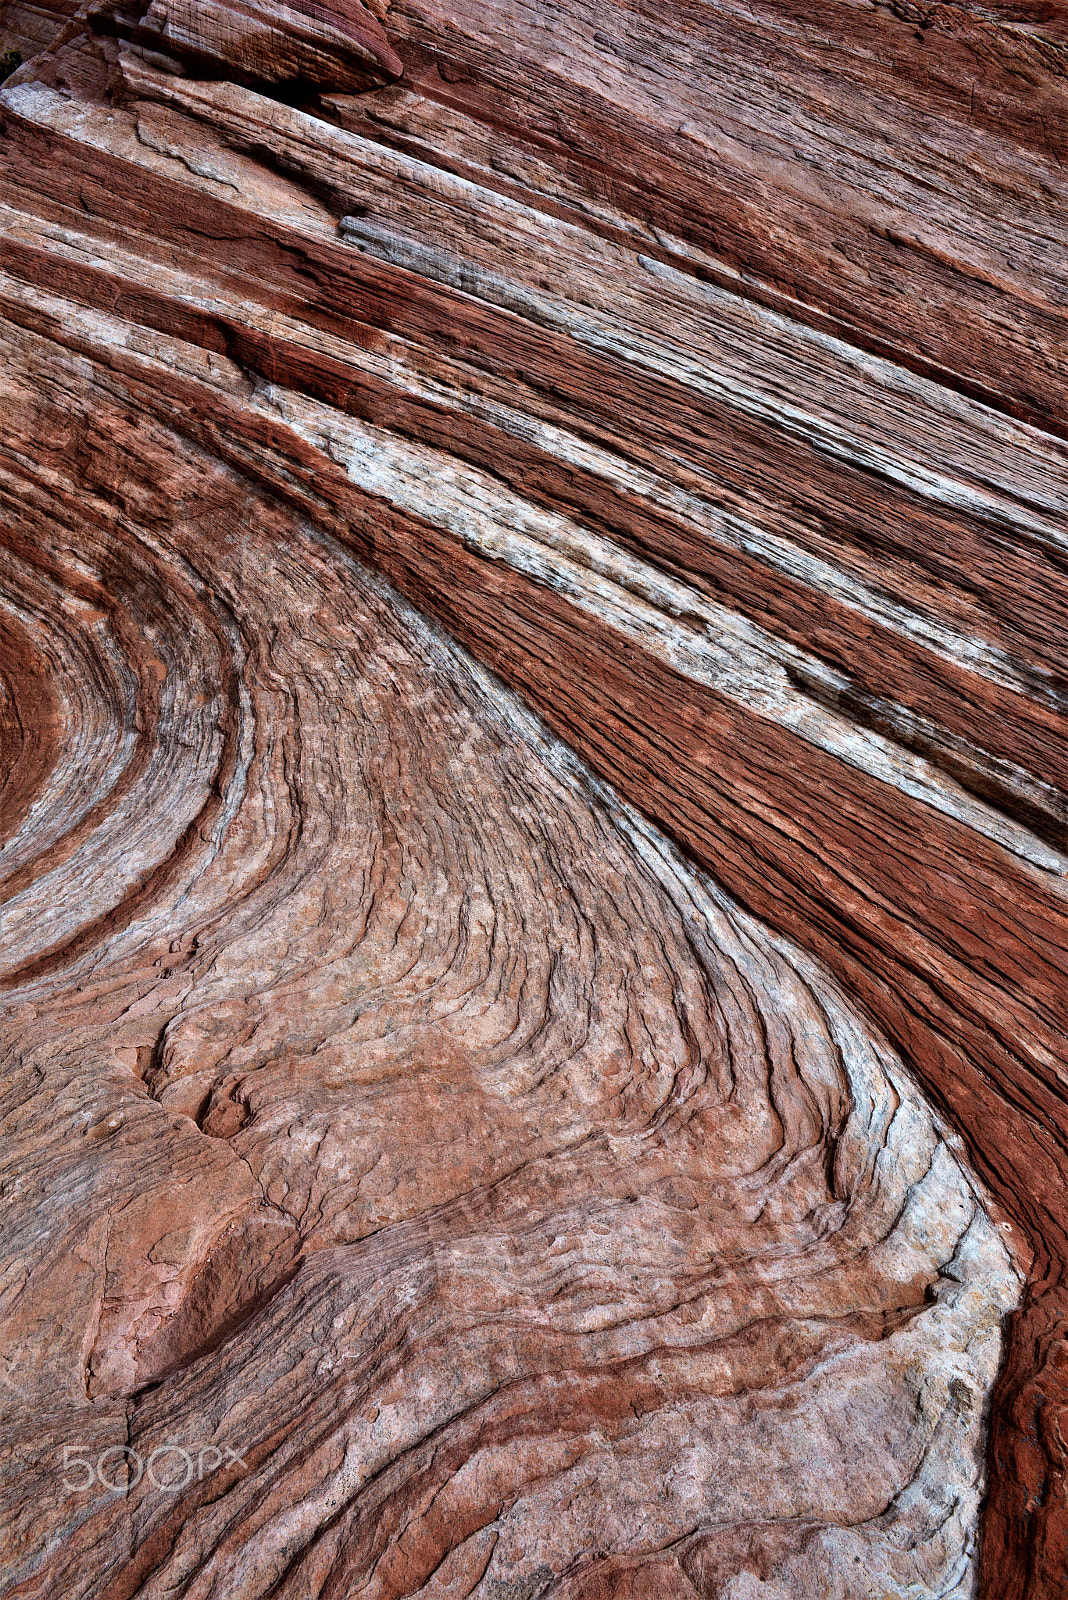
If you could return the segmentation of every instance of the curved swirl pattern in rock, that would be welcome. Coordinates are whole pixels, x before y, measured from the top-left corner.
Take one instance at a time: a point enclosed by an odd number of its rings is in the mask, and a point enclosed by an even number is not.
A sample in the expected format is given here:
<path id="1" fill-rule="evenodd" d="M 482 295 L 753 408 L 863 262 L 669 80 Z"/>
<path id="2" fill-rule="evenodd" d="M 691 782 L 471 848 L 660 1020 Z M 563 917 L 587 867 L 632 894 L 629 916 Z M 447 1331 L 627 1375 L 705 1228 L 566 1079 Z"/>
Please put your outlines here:
<path id="1" fill-rule="evenodd" d="M 13 548 L 5 574 L 18 625 L 52 667 L 63 730 L 48 776 L 6 849 L 23 885 L 9 902 L 6 1156 L 21 1174 L 8 1225 L 24 1275 L 5 1290 L 3 1343 L 11 1428 L 30 1406 L 48 1440 L 128 1447 L 144 1461 L 173 1441 L 233 1448 L 245 1466 L 168 1496 L 131 1471 L 129 1492 L 71 1493 L 43 1516 L 19 1482 L 8 1557 L 23 1594 L 299 1594 L 600 1593 L 605 1582 L 745 1588 L 744 1573 L 766 1572 L 776 1594 L 968 1592 L 981 1471 L 982 1413 L 1017 1281 L 973 1181 L 896 1061 L 815 965 L 748 919 L 537 726 L 509 693 L 354 564 L 338 544 L 155 424 L 128 454 L 106 373 L 76 369 L 30 338 L 27 349 L 64 378 L 65 450 L 24 473 L 19 497 L 36 549 Z M 64 464 L 93 448 L 98 486 L 88 493 Z M 8 384 L 12 413 L 35 426 L 29 385 Z"/>
<path id="2" fill-rule="evenodd" d="M 1066 64 L 1063 27 L 1040 6 L 887 6 L 505 0 L 395 0 L 384 44 L 362 12 L 215 7 L 75 10 L 74 0 L 0 2 L 0 45 L 26 61 L 0 89 L 0 495 L 3 523 L 0 725 L 5 1026 L 4 1501 L 14 1582 L 28 1593 L 388 1593 L 621 1596 L 970 1592 L 984 1398 L 1014 1280 L 991 1224 L 1028 1282 L 991 1398 L 980 1582 L 986 1600 L 1060 1600 L 1068 1561 L 1068 1056 L 1068 713 L 1064 669 Z M 65 1452 L 141 1462 L 179 1436 L 208 1450 L 207 1473 L 174 1501 L 136 1474 L 105 1493 L 55 1489 Z M 971 1218 L 976 1184 L 913 1082 L 955 1126 L 993 1199 Z M 404 609 L 406 600 L 472 653 L 470 660 Z M 545 719 L 528 725 L 504 684 Z"/>

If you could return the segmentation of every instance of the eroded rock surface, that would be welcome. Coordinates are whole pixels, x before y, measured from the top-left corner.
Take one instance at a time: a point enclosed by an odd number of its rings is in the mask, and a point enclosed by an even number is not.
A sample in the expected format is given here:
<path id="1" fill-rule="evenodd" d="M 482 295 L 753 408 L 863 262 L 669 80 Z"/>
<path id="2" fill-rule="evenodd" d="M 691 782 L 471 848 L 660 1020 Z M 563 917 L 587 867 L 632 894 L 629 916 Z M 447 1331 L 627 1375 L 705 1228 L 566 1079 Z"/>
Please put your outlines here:
<path id="1" fill-rule="evenodd" d="M 921 17 L 844 4 L 804 18 L 777 7 L 463 5 L 263 13 L 278 38 L 209 5 L 137 13 L 6 7 L 2 46 L 52 39 L 0 88 L 3 883 L 5 1566 L 18 1595 L 728 1596 L 1058 1594 L 1068 1562 L 1064 1375 L 1066 890 L 1063 513 L 1068 500 L 1063 369 L 1064 48 L 1055 20 L 943 7 Z M 193 1452 L 190 1482 L 161 1488 L 136 1466 L 171 1448 Z M 78 1488 L 78 1461 L 105 1462 L 116 1487 Z"/>
<path id="2" fill-rule="evenodd" d="M 985 1396 L 998 1366 L 1001 1317 L 1019 1293 L 1006 1250 L 951 1146 L 899 1066 L 822 973 L 731 905 L 522 713 L 512 696 L 371 581 L 334 541 L 193 453 L 165 429 L 146 430 L 138 460 L 126 456 L 105 372 L 79 375 L 36 338 L 22 396 L 7 366 L 9 418 L 48 384 L 64 444 L 33 476 L 32 534 L 11 540 L 4 584 L 16 650 L 50 667 L 57 740 L 8 847 L 4 966 L 11 977 L 5 1152 L 12 1165 L 3 1351 L 18 1451 L 7 1560 L 22 1593 L 260 1594 L 581 1593 L 618 1569 L 731 1594 L 893 1593 L 970 1591 Z M 51 1441 L 130 1444 L 144 1461 L 167 1443 L 234 1448 L 248 1467 L 172 1498 L 144 1478 L 126 1493 L 69 1493 L 44 1516 L 26 1477 L 56 1481 Z M 139 495 L 136 522 L 67 469 L 75 436 Z M 34 707 L 17 700 L 15 725 L 32 726 Z"/>

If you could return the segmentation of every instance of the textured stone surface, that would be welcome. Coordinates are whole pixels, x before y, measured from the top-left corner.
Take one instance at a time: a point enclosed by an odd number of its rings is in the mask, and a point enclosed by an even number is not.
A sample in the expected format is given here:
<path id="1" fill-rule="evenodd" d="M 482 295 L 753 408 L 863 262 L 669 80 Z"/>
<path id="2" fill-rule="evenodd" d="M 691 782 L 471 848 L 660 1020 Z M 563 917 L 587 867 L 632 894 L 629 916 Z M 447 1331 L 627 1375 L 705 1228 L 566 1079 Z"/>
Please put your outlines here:
<path id="1" fill-rule="evenodd" d="M 251 62 L 233 13 L 189 8 L 203 40 L 146 45 L 143 19 L 54 12 L 55 40 L 0 89 L 4 766 L 5 1179 L 6 1565 L 18 1594 L 761 1596 L 971 1594 L 980 1525 L 984 1593 L 1060 1595 L 1068 1568 L 1064 1039 L 1066 1000 L 1064 26 L 1041 9 L 476 4 L 394 5 L 340 75 L 291 23 Z M 167 1442 L 241 1454 L 178 1492 L 59 1489 L 64 1446 L 148 1456 Z M 1 42 L 29 55 L 48 11 L 8 5 Z M 991 1384 L 986 1513 L 977 1513 Z"/>
<path id="2" fill-rule="evenodd" d="M 16 1435 L 36 1450 L 41 1416 L 64 1441 L 98 1418 L 146 1459 L 166 1441 L 233 1446 L 249 1470 L 173 1502 L 146 1478 L 127 1495 L 73 1494 L 45 1518 L 17 1475 L 8 1564 L 26 1594 L 167 1593 L 184 1582 L 201 1594 L 333 1593 L 582 1591 L 619 1565 L 673 1575 L 774 1571 L 772 1592 L 969 1590 L 984 1395 L 997 1370 L 1001 1316 L 1019 1292 L 1002 1242 L 918 1093 L 824 976 L 717 894 L 520 713 L 510 695 L 378 591 L 333 541 L 217 469 L 156 426 L 131 461 L 103 372 L 86 386 L 34 338 L 28 383 L 58 385 L 56 423 L 91 440 L 106 482 L 140 483 L 137 524 L 54 462 L 37 473 L 32 537 L 10 551 L 9 598 L 26 653 L 51 659 L 64 728 L 131 730 L 91 768 L 71 737 L 12 840 L 5 963 L 37 968 L 14 992 L 6 1147 L 17 1177 L 7 1216 L 19 1276 L 9 1285 L 3 1339 Z"/>

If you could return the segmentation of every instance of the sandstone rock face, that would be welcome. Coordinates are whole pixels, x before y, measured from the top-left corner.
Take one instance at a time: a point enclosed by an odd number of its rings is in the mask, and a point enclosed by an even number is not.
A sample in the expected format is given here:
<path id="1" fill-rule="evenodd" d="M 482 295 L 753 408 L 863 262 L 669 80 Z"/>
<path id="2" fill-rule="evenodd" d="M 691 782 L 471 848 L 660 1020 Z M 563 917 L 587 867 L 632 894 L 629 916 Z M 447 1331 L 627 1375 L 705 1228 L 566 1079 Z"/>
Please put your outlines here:
<path id="1" fill-rule="evenodd" d="M 54 460 L 34 473 L 33 535 L 11 549 L 9 601 L 17 650 L 51 664 L 63 734 L 10 844 L 5 970 L 15 974 L 7 1146 L 19 1175 L 8 1215 L 21 1276 L 11 1287 L 3 1338 L 18 1456 L 8 1561 L 22 1592 L 297 1593 L 592 1592 L 606 1568 L 728 1593 L 769 1592 L 970 1592 L 984 1397 L 998 1366 L 1001 1317 L 1019 1292 L 1006 1250 L 945 1136 L 894 1060 L 820 971 L 729 903 L 523 714 L 510 694 L 377 585 L 328 537 L 203 461 L 162 427 L 129 459 L 104 373 L 77 375 L 35 337 L 21 342 L 28 393 L 68 378 L 53 425 L 92 432 L 111 477 L 142 484 L 136 525 Z M 104 1473 L 175 1446 L 236 1450 L 247 1468 L 169 1496 L 146 1475 L 124 1492 L 71 1493 L 49 1517 L 26 1494 L 26 1471 L 56 1478 L 50 1441 L 116 1447 Z"/>
<path id="2" fill-rule="evenodd" d="M 152 0 L 143 14 L 134 18 L 108 0 L 99 8 L 90 0 L 87 16 L 94 29 L 114 28 L 117 35 L 139 45 L 153 64 L 180 73 L 183 65 L 228 77 L 242 77 L 261 84 L 283 84 L 301 81 L 320 89 L 364 89 L 372 82 L 385 83 L 402 76 L 403 66 L 390 47 L 378 19 L 357 0 L 327 6 L 315 0 L 298 0 L 294 6 L 251 0 Z"/>
<path id="3" fill-rule="evenodd" d="M 250 7 L 155 3 L 146 11 L 7 6 L 0 41 L 28 58 L 0 90 L 2 983 L 4 1592 L 24 1596 L 726 1597 L 1061 1595 L 1068 1563 L 1066 1131 L 1065 438 L 1065 28 L 1040 8 L 541 4 Z"/>

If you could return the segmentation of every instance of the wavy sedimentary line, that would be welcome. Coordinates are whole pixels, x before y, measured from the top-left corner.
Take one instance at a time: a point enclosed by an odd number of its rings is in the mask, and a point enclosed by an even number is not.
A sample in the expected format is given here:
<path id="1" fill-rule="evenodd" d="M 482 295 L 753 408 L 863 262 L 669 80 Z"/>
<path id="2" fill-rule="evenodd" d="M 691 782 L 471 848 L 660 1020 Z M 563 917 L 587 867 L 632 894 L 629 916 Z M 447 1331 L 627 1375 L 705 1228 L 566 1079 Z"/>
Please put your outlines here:
<path id="1" fill-rule="evenodd" d="M 353 195 L 372 215 L 342 221 L 353 238 L 391 262 L 560 331 L 577 340 L 793 431 L 831 456 L 868 467 L 916 492 L 959 509 L 1010 517 L 1021 530 L 1063 549 L 1064 451 L 1060 441 L 894 366 L 726 291 L 699 282 L 637 250 L 624 250 L 578 226 L 429 164 L 272 103 L 268 112 L 272 152 L 302 177 Z M 191 86 L 141 69 L 133 80 L 138 91 L 198 115 L 225 137 L 251 146 L 265 127 L 263 99 L 234 85 Z M 28 84 L 4 94 L 12 109 L 87 143 L 110 136 L 90 109 Z M 324 228 L 305 215 L 302 226 L 316 234 Z M 676 330 L 676 342 L 664 339 L 664 324 Z M 804 393 L 810 407 L 797 406 L 797 394 Z"/>
<path id="2" fill-rule="evenodd" d="M 701 283 L 638 249 L 624 249 L 582 227 L 423 161 L 282 107 L 270 107 L 272 151 L 304 177 L 359 200 L 371 215 L 342 220 L 342 230 L 384 258 L 567 334 L 575 339 L 797 432 L 827 453 L 867 466 L 928 497 L 965 510 L 997 511 L 1011 498 L 1014 524 L 1063 549 L 1064 451 L 1059 442 L 910 372 L 712 285 Z M 136 91 L 198 115 L 224 136 L 250 144 L 264 124 L 255 97 L 234 86 L 193 86 L 130 66 Z M 92 122 L 83 107 L 64 113 L 63 104 L 40 105 L 42 90 L 8 90 L 11 105 L 90 142 Z"/>
<path id="3" fill-rule="evenodd" d="M 24 815 L 34 804 L 53 769 L 60 721 L 47 656 L 38 653 L 29 634 L 12 626 L 0 638 L 0 813 L 4 819 L 4 831 L 9 837 L 18 827 Z"/>
<path id="4" fill-rule="evenodd" d="M 2 602 L 7 619 L 4 638 L 10 653 L 6 688 L 23 727 L 58 725 L 71 758 L 67 790 L 41 792 L 55 765 L 56 739 L 49 741 L 22 816 L 14 807 L 4 815 L 12 820 L 1 854 L 5 893 L 9 893 L 21 859 L 39 858 L 47 845 L 65 835 L 103 800 L 104 809 L 131 758 L 136 739 L 133 727 L 137 716 L 134 681 L 109 635 L 91 627 L 100 614 L 88 599 L 49 583 L 48 573 L 22 560 L 10 546 L 6 551 Z M 63 693 L 68 683 L 80 684 L 80 695 Z M 110 744 L 99 736 L 101 725 L 112 729 Z M 19 758 L 14 757 L 8 771 L 14 778 Z"/>
<path id="5" fill-rule="evenodd" d="M 667 509 L 690 528 L 705 530 L 720 543 L 751 552 L 843 602 L 862 616 L 933 649 L 946 658 L 1022 694 L 1035 691 L 1033 675 L 1023 675 L 1005 653 L 887 601 L 838 570 L 736 518 L 721 514 L 712 504 L 655 476 L 635 470 L 615 457 L 557 429 L 525 423 L 521 415 L 492 402 L 480 404 L 374 355 L 351 347 L 349 361 L 439 405 L 459 409 L 528 439 L 532 434 L 545 453 L 610 483 L 615 491 L 655 506 L 661 516 Z M 851 722 L 824 708 L 850 689 L 849 680 L 743 620 L 730 625 L 730 611 L 660 576 L 647 564 L 641 565 L 606 541 L 577 534 L 568 541 L 573 554 L 580 543 L 601 551 L 600 558 L 586 551 L 583 565 L 615 571 L 627 587 L 643 589 L 665 613 L 687 613 L 720 628 L 727 624 L 735 636 L 734 650 L 742 654 L 742 636 L 761 641 L 787 670 L 825 703 L 816 706 L 797 692 L 778 695 L 791 706 L 779 715 L 828 748 L 851 752 L 851 759 L 885 781 L 898 781 L 910 792 L 960 816 L 961 797 L 958 785 L 924 760 L 868 728 L 859 738 Z M 1044 827 L 1058 840 L 1064 833 L 1064 801 L 1053 785 L 1038 783 L 1013 763 L 1000 762 L 936 734 L 933 726 L 886 701 L 879 706 L 880 717 L 913 744 L 939 747 L 944 765 L 948 748 L 950 768 L 971 776 L 973 785 L 1012 795 L 1010 803 L 1045 817 Z M 965 797 L 964 804 L 980 821 L 980 829 L 1043 862 L 1056 869 L 1055 855 L 1041 845 L 1026 844 L 1027 833 Z M 299 327 L 265 311 L 258 320 L 260 326 L 310 348 Z M 121 270 L 130 277 L 137 268 L 129 255 L 102 254 L 98 245 L 91 250 L 97 269 Z M 52 235 L 50 246 L 78 260 L 88 245 Z M 206 283 L 198 300 L 205 313 L 219 312 L 223 306 Z M 687 652 L 692 670 L 708 673 L 712 663 L 696 664 L 703 642 L 698 638 Z M 775 715 L 766 688 L 755 681 L 750 687 L 751 700 L 765 690 L 762 708 Z M 493 502 L 498 519 L 514 522 L 516 516 L 503 516 L 507 498 L 497 493 Z M 412 492 L 396 491 L 402 503 L 413 507 Z M 555 582 L 566 584 L 563 564 L 557 564 Z M 542 581 L 555 581 L 548 569 L 538 569 Z M 182 298 L 188 305 L 192 285 L 186 281 Z M 539 520 L 532 511 L 525 517 L 528 524 Z M 329 343 L 320 339 L 317 347 L 325 352 Z M 730 669 L 718 676 L 730 682 Z M 540 516 L 543 531 L 550 519 Z M 368 478 L 363 487 L 376 487 Z"/>
<path id="6" fill-rule="evenodd" d="M 351 343 L 344 348 L 345 365 L 375 374 L 408 394 L 476 419 L 532 443 L 550 457 L 610 484 L 619 493 L 634 494 L 732 549 L 758 557 L 765 564 L 846 605 L 872 620 L 1014 690 L 1041 694 L 1040 686 L 1004 651 L 946 626 L 938 617 L 911 611 L 843 569 L 683 488 L 578 435 L 475 391 L 465 391 L 420 369 L 408 340 L 385 338 L 383 352 Z M 212 316 L 235 310 L 211 280 L 154 263 L 150 274 L 142 257 L 68 228 L 42 227 L 35 217 L 4 207 L 9 251 L 17 242 L 84 268 L 164 290 Z M 290 317 L 245 303 L 240 309 L 243 323 L 310 354 L 337 359 L 338 341 Z M 403 239 L 393 239 L 400 265 L 417 272 L 427 253 Z M 366 244 L 370 235 L 367 224 L 360 222 L 358 239 Z M 374 234 L 386 260 L 390 243 Z M 1056 477 L 1047 471 L 1042 480 L 1052 489 Z M 1053 704 L 1060 703 L 1055 690 L 1050 690 Z"/>
<path id="7" fill-rule="evenodd" d="M 785 546 L 765 529 L 757 542 L 760 560 L 765 561 L 771 556 L 780 570 L 793 565 L 797 580 L 803 586 L 811 585 L 825 594 L 833 593 L 851 608 L 859 608 L 862 614 L 895 632 L 900 632 L 917 640 L 923 648 L 933 647 L 940 652 L 962 657 L 969 668 L 975 663 L 988 674 L 1016 682 L 1019 666 L 1010 666 L 997 650 L 986 650 L 976 637 L 959 630 L 950 630 L 936 617 L 937 591 L 931 593 L 929 604 L 921 612 L 885 597 L 885 586 L 890 575 L 885 567 L 871 575 L 874 582 L 860 583 L 841 564 L 841 553 L 834 565 L 813 557 L 812 550 L 798 558 L 788 542 Z M 1060 704 L 1055 675 L 1050 678 L 1048 667 L 1043 666 L 1037 674 L 1032 670 L 1025 673 L 1030 692 L 1047 695 L 1051 704 Z M 721 516 L 715 529 L 715 539 L 729 547 L 740 539 L 750 550 L 755 548 L 751 536 L 740 532 L 732 520 Z M 1019 526 L 1012 503 L 1005 503 L 998 510 L 999 520 Z M 956 714 L 960 723 L 956 736 L 961 738 L 968 721 L 962 709 Z M 992 721 L 984 736 L 996 742 L 999 736 L 996 724 Z M 1029 586 L 1035 579 L 1026 573 L 1020 573 L 1019 581 Z M 927 673 L 923 670 L 917 678 L 914 674 L 912 681 L 914 694 L 916 683 L 925 681 Z M 891 580 L 900 590 L 902 597 L 907 593 L 898 575 Z M 944 697 L 934 720 L 946 714 Z M 984 630 L 989 628 L 991 620 L 988 613 L 980 623 Z M 973 609 L 967 623 L 974 625 L 980 621 Z M 1010 626 L 1015 626 L 1027 613 L 1019 613 Z M 922 745 L 924 735 L 909 734 Z M 790 626 L 784 617 L 778 620 L 779 627 Z M 944 576 L 940 574 L 939 587 L 944 592 Z M 867 686 L 861 693 L 871 696 L 872 688 Z M 804 578 L 797 570 L 799 565 L 804 567 Z M 1002 607 L 1002 598 L 994 597 L 997 604 Z M 805 539 L 808 531 L 797 528 Z M 1011 459 L 1013 452 L 1009 449 L 1005 459 Z M 1049 481 L 1055 481 L 1055 467 Z M 873 663 L 868 675 L 875 675 Z M 460 381 L 469 381 L 470 372 Z M 1003 560 L 1003 552 L 999 552 L 998 560 Z M 1005 625 L 999 618 L 999 628 Z M 959 770 L 961 764 L 953 759 Z M 951 570 L 944 562 L 945 571 Z M 1016 765 L 1027 765 L 1016 760 Z"/>
<path id="8" fill-rule="evenodd" d="M 1014 521 L 1013 513 L 1011 505 L 1006 505 L 1001 508 L 1000 513 L 1002 520 L 1008 519 L 1010 521 Z M 933 628 L 937 634 L 940 626 L 929 618 L 924 620 L 928 629 Z M 885 581 L 885 573 L 879 576 Z M 1047 466 L 1052 466 L 1052 463 L 1047 463 Z M 272 205 L 276 202 L 272 198 Z"/>
<path id="9" fill-rule="evenodd" d="M 797 681 L 824 682 L 829 695 L 841 687 L 814 656 L 806 656 L 724 607 L 718 606 L 567 519 L 540 512 L 468 467 L 456 468 L 448 457 L 406 447 L 384 431 L 351 422 L 340 423 L 336 413 L 270 385 L 257 394 L 257 406 L 277 412 L 291 429 L 341 465 L 359 488 L 440 526 L 477 554 L 504 562 L 564 596 L 687 677 L 788 728 L 825 751 L 980 832 L 1014 854 L 1054 875 L 1050 887 L 1058 893 L 1068 872 L 1068 854 L 1046 846 L 1031 833 L 978 802 L 930 763 L 834 712 L 797 690 Z M 1032 801 L 1041 799 L 1058 816 L 1063 797 L 1023 776 L 1022 791 Z"/>
<path id="10" fill-rule="evenodd" d="M 670 512 L 681 526 L 698 530 L 718 544 L 759 558 L 763 563 L 848 606 L 862 616 L 1018 693 L 1042 696 L 1042 686 L 1002 649 L 950 628 L 937 618 L 912 611 L 843 570 L 755 524 L 724 511 L 721 507 L 578 436 L 486 397 L 427 376 L 410 359 L 404 341 L 392 341 L 389 355 L 350 344 L 345 352 L 346 365 L 371 373 L 412 396 L 471 417 L 533 444 L 552 459 L 609 484 L 617 494 L 632 494 L 662 516 Z M 230 309 L 208 279 L 198 284 L 189 275 L 155 267 L 149 276 L 138 257 L 65 229 L 36 230 L 33 220 L 6 209 L 8 242 L 21 241 L 99 273 L 119 274 L 126 282 L 151 282 L 157 291 L 170 282 L 171 292 L 210 315 Z M 337 341 L 319 336 L 293 319 L 245 306 L 241 308 L 244 322 L 308 353 L 337 358 Z M 1055 689 L 1047 689 L 1050 704 L 1059 706 L 1061 698 Z M 397 246 L 404 255 L 408 242 L 401 240 Z M 364 240 L 366 224 L 360 224 L 359 239 Z M 1041 791 L 1048 804 L 1054 791 Z"/>
<path id="11" fill-rule="evenodd" d="M 1 963 L 5 980 L 54 952 L 65 952 L 78 929 L 114 915 L 120 906 L 155 888 L 155 873 L 171 870 L 194 834 L 207 831 L 232 783 L 237 729 L 228 730 L 232 684 L 218 654 L 219 617 L 201 613 L 177 571 L 167 592 L 144 605 L 136 634 L 129 628 L 129 592 L 151 593 L 150 568 L 132 543 L 89 585 L 80 581 L 80 554 L 53 537 L 59 556 L 44 575 L 18 556 L 19 537 L 9 528 L 8 581 L 35 611 L 36 634 L 63 648 L 52 617 L 73 611 L 70 645 L 55 666 L 66 710 L 65 783 L 49 785 L 0 854 L 5 900 Z M 194 752 L 195 777 L 189 778 L 185 752 Z M 96 609 L 85 595 L 95 591 Z"/>
<path id="12" fill-rule="evenodd" d="M 614 8 L 610 18 L 591 5 L 547 23 L 538 5 L 446 8 L 413 0 L 392 8 L 393 36 L 412 53 L 411 81 L 431 102 L 444 102 L 535 150 L 568 177 L 731 264 L 759 296 L 767 284 L 803 305 L 806 319 L 829 313 L 851 341 L 921 366 L 949 388 L 965 388 L 1061 429 L 1063 377 L 1055 356 L 1064 299 L 1054 268 L 1060 236 L 1055 197 L 1063 183 L 1065 46 L 1041 23 L 1024 38 L 995 13 L 980 20 L 962 11 L 942 10 L 934 32 L 923 32 L 932 17 L 832 4 L 800 16 L 775 8 L 702 7 L 696 13 L 674 10 L 668 27 L 656 27 L 637 4 Z"/>

